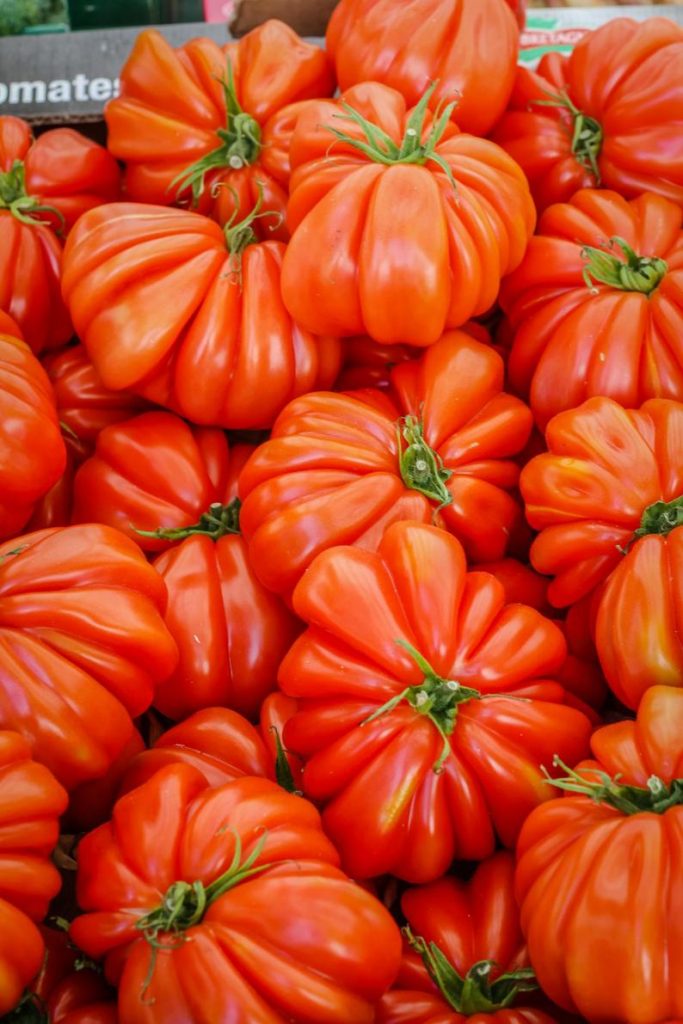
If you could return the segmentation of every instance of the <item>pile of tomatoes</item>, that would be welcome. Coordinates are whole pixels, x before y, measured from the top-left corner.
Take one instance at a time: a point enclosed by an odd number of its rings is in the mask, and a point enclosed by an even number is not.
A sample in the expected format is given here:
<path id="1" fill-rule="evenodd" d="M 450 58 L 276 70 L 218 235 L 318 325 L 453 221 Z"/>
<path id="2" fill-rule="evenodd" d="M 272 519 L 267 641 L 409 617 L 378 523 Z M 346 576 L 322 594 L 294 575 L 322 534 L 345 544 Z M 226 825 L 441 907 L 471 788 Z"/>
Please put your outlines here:
<path id="1" fill-rule="evenodd" d="M 521 6 L 496 0 L 340 0 L 323 50 L 273 20 L 225 47 L 201 38 L 175 49 L 155 30 L 142 31 L 121 73 L 121 95 L 107 105 L 107 149 L 68 128 L 33 136 L 21 119 L 0 116 L 0 1014 L 3 1024 L 558 1024 L 680 1024 L 683 1019 L 683 29 L 665 18 L 615 20 L 584 37 L 570 56 L 546 55 L 536 72 L 517 67 Z"/>

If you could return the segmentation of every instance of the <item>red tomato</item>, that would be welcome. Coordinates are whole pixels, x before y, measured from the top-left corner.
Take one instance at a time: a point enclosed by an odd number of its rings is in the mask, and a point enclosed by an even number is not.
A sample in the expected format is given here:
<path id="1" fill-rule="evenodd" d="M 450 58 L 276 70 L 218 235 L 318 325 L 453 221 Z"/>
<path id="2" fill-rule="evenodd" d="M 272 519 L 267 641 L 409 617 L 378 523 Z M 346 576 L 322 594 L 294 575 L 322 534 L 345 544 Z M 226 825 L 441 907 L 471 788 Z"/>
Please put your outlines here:
<path id="1" fill-rule="evenodd" d="M 66 445 L 66 467 L 63 473 L 57 481 L 35 505 L 31 517 L 25 527 L 25 532 L 66 526 L 71 523 L 73 500 L 73 488 L 75 469 L 75 460 L 74 451 L 71 443 L 72 439 Z"/>
<path id="2" fill-rule="evenodd" d="M 513 88 L 520 33 L 509 8 L 518 6 L 514 0 L 507 5 L 501 0 L 416 0 L 409 4 L 397 4 L 391 0 L 342 0 L 334 10 L 327 32 L 327 46 L 334 60 L 340 87 L 346 89 L 360 82 L 371 81 L 382 82 L 400 91 L 411 105 L 417 103 L 426 88 L 434 81 L 439 81 L 432 105 L 457 98 L 456 117 L 463 130 L 485 136 L 503 113 Z"/>
<path id="3" fill-rule="evenodd" d="M 538 424 L 543 429 L 553 415 L 598 394 L 610 397 L 628 407 L 653 397 L 683 398 L 683 211 L 678 205 L 649 193 L 629 203 L 612 191 L 582 190 L 567 204 L 550 207 L 540 220 L 538 235 L 531 240 L 527 254 L 519 269 L 504 283 L 500 299 L 515 334 L 508 364 L 512 389 L 529 397 Z"/>
<path id="4" fill-rule="evenodd" d="M 89 525 L 39 531 L 0 546 L 0 727 L 15 728 L 27 737 L 36 755 L 68 789 L 105 774 L 127 742 L 133 730 L 132 719 L 150 707 L 155 686 L 173 671 L 178 651 L 162 620 L 166 598 L 164 583 L 134 543 L 110 527 Z"/>
<path id="5" fill-rule="evenodd" d="M 65 468 L 66 452 L 60 429 L 53 391 L 46 373 L 27 345 L 22 341 L 19 329 L 10 317 L 0 311 L 0 539 L 15 536 L 27 522 L 37 501 L 58 481 Z"/>
<path id="6" fill-rule="evenodd" d="M 224 231 L 213 221 L 192 212 L 126 203 L 110 205 L 85 215 L 68 239 L 64 260 L 63 291 L 81 339 L 106 389 L 129 389 L 188 418 L 195 424 L 245 429 L 269 428 L 286 402 L 314 388 L 331 387 L 339 369 L 341 350 L 337 338 L 314 336 L 290 318 L 280 296 L 280 278 L 285 245 L 277 240 L 258 243 L 252 229 L 256 209 L 247 220 Z"/>
<path id="7" fill-rule="evenodd" d="M 468 883 L 447 876 L 429 885 L 406 891 L 401 900 L 401 908 L 407 920 L 407 936 L 401 970 L 394 988 L 379 1003 L 377 1024 L 457 1024 L 470 1019 L 482 1024 L 551 1024 L 551 1018 L 529 1005 L 529 993 L 538 987 L 528 963 L 514 892 L 514 859 L 508 852 L 498 852 L 480 864 Z"/>
<path id="8" fill-rule="evenodd" d="M 240 520 L 255 572 L 268 588 L 288 594 L 316 555 L 335 544 L 354 543 L 365 548 L 375 548 L 386 525 L 399 519 L 439 520 L 462 541 L 472 559 L 489 560 L 503 557 L 515 523 L 521 519 L 518 502 L 510 492 L 516 486 L 519 468 L 513 457 L 524 447 L 531 428 L 531 413 L 519 400 L 503 393 L 503 362 L 493 350 L 461 332 L 449 332 L 419 359 L 396 366 L 391 375 L 396 405 L 382 392 L 364 392 L 362 398 L 326 393 L 313 393 L 290 404 L 276 421 L 270 440 L 257 449 L 240 475 L 239 488 L 243 503 Z"/>
<path id="9" fill-rule="evenodd" d="M 292 171 L 287 218 L 292 237 L 283 261 L 281 296 L 295 321 L 316 334 L 343 336 L 367 335 L 379 343 L 429 346 L 447 329 L 459 327 L 472 317 L 487 312 L 496 300 L 502 278 L 519 266 L 537 218 L 525 178 L 517 164 L 493 143 L 460 132 L 448 119 L 449 108 L 433 122 L 425 108 L 431 89 L 412 112 L 398 91 L 373 82 L 352 87 L 336 101 L 313 101 L 299 117 L 290 148 Z"/>
<path id="10" fill-rule="evenodd" d="M 568 201 L 578 188 L 603 186 L 632 198 L 647 190 L 683 203 L 683 85 L 679 69 L 683 60 L 683 28 L 670 19 L 652 17 L 643 22 L 624 18 L 613 19 L 594 31 L 586 33 L 568 57 L 554 52 L 543 57 L 536 72 L 519 67 L 509 110 L 491 136 L 521 165 L 529 179 L 539 211 L 552 203 Z"/>
<path id="11" fill-rule="evenodd" d="M 260 778 L 244 778 L 210 790 L 200 772 L 180 763 L 160 770 L 153 778 L 118 801 L 111 821 L 83 839 L 78 847 L 78 900 L 85 913 L 70 926 L 73 939 L 91 956 L 104 957 L 107 976 L 119 985 L 119 1013 L 126 1024 L 214 1024 L 218 1021 L 249 1020 L 272 1024 L 372 1024 L 375 1003 L 396 977 L 400 958 L 400 931 L 382 905 L 339 871 L 336 851 L 321 830 L 319 814 L 311 804 Z"/>
<path id="12" fill-rule="evenodd" d="M 286 205 L 288 173 L 287 143 L 303 100 L 332 93 L 335 82 L 326 56 L 320 48 L 304 41 L 283 22 L 268 20 L 240 40 L 222 47 L 208 38 L 195 38 L 175 51 L 160 33 L 152 29 L 141 32 L 121 73 L 120 95 L 105 107 L 109 150 L 126 163 L 125 188 L 133 201 L 165 204 L 192 202 L 202 213 L 211 213 L 221 224 L 246 217 L 263 190 L 267 209 L 276 212 L 260 228 L 261 236 L 287 239 L 280 222 Z"/>
<path id="13" fill-rule="evenodd" d="M 0 971 L 2 978 L 0 985 L 0 1013 L 9 1013 L 19 1004 L 25 988 L 40 969 L 44 953 L 44 946 L 39 930 L 29 917 L 10 903 L 0 897 Z"/>
<path id="14" fill-rule="evenodd" d="M 556 1003 L 593 1021 L 655 1024 L 683 1012 L 683 976 L 670 966 L 679 963 L 683 954 L 683 874 L 680 869 L 683 839 L 683 691 L 659 686 L 651 688 L 641 702 L 636 722 L 620 722 L 595 731 L 591 744 L 596 760 L 571 773 L 562 785 L 571 792 L 562 799 L 555 799 L 534 810 L 523 827 L 518 846 L 517 895 L 521 902 L 521 919 L 532 963 L 542 988 Z"/>
<path id="15" fill-rule="evenodd" d="M 76 834 L 92 830 L 109 818 L 120 789 L 123 777 L 128 771 L 130 764 L 146 747 L 139 730 L 134 729 L 129 739 L 104 776 L 83 783 L 69 793 L 69 806 L 63 821 L 63 832 Z"/>
<path id="16" fill-rule="evenodd" d="M 567 650 L 560 630 L 536 611 L 523 605 L 505 605 L 503 586 L 487 573 L 466 573 L 465 555 L 459 542 L 442 530 L 411 521 L 389 526 L 375 554 L 352 547 L 338 547 L 319 555 L 294 591 L 294 608 L 310 626 L 283 660 L 278 678 L 283 691 L 299 700 L 298 711 L 284 728 L 285 745 L 305 758 L 304 793 L 325 805 L 323 821 L 349 872 L 360 879 L 390 873 L 409 881 L 432 881 L 445 872 L 454 859 L 482 859 L 494 850 L 496 832 L 504 844 L 511 847 L 530 808 L 552 796 L 540 766 L 549 766 L 557 750 L 573 764 L 585 749 L 591 725 L 582 713 L 564 705 L 564 690 L 547 678 L 562 666 Z"/>
<path id="17" fill-rule="evenodd" d="M 663 399 L 649 400 L 638 410 L 625 410 L 608 398 L 592 398 L 577 409 L 557 415 L 547 429 L 548 452 L 531 460 L 522 473 L 521 484 L 530 523 L 542 532 L 532 546 L 531 559 L 538 571 L 556 576 L 548 588 L 549 600 L 559 607 L 577 600 L 608 580 L 597 601 L 596 647 L 606 679 L 620 700 L 634 708 L 649 685 L 657 683 L 680 685 L 683 678 L 683 648 L 678 625 L 683 615 L 683 530 L 679 529 L 683 491 L 683 468 L 678 452 L 683 423 L 683 404 Z"/>
<path id="18" fill-rule="evenodd" d="M 113 991 L 97 971 L 90 967 L 78 965 L 79 954 L 70 943 L 66 932 L 44 927 L 40 929 L 45 945 L 45 955 L 40 973 L 31 985 L 25 1001 L 24 1016 L 19 1016 L 17 1023 L 56 1024 L 118 1024 L 118 1016 Z"/>

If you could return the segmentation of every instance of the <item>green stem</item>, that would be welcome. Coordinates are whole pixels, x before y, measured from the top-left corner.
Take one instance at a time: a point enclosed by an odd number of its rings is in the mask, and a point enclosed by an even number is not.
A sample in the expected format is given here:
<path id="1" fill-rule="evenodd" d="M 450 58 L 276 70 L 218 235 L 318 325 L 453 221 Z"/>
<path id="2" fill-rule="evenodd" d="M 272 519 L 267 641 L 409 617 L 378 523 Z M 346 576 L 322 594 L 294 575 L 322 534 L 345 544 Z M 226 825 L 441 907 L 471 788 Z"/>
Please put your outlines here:
<path id="1" fill-rule="evenodd" d="M 602 148 L 603 138 L 602 127 L 598 121 L 579 110 L 572 101 L 566 91 L 556 93 L 547 92 L 549 100 L 534 100 L 534 104 L 540 106 L 550 106 L 562 109 L 569 113 L 572 119 L 572 135 L 571 148 L 574 156 L 580 165 L 594 176 L 596 187 L 601 185 L 601 175 L 598 163 L 598 159 Z"/>
<path id="2" fill-rule="evenodd" d="M 616 236 L 609 241 L 613 251 L 617 246 L 621 251 L 621 255 L 590 246 L 584 246 L 581 254 L 586 263 L 583 274 L 586 285 L 590 288 L 597 282 L 619 290 L 634 292 L 649 295 L 655 291 L 668 271 L 667 262 L 660 258 L 639 256 L 624 239 Z"/>
<path id="3" fill-rule="evenodd" d="M 631 815 L 646 812 L 662 814 L 673 807 L 683 805 L 683 779 L 674 780 L 668 787 L 661 779 L 654 775 L 649 778 L 646 788 L 619 784 L 620 773 L 612 777 L 604 771 L 592 768 L 583 769 L 584 774 L 571 769 L 556 755 L 553 759 L 553 766 L 561 768 L 566 773 L 564 777 L 557 779 L 551 777 L 547 770 L 542 768 L 548 783 L 565 791 L 587 796 L 599 804 L 605 803 L 626 815 Z"/>
<path id="4" fill-rule="evenodd" d="M 65 225 L 64 216 L 54 207 L 40 203 L 36 197 L 28 195 L 26 191 L 24 163 L 16 159 L 9 171 L 0 174 L 0 210 L 7 210 L 18 220 L 28 225 L 45 225 L 46 222 L 36 215 L 42 213 L 47 213 L 57 218 L 60 226 L 56 230 L 59 235 L 63 232 Z"/>
<path id="5" fill-rule="evenodd" d="M 169 185 L 169 190 L 176 189 L 176 197 L 188 189 L 191 190 L 193 205 L 196 206 L 204 192 L 206 175 L 213 170 L 229 168 L 233 170 L 239 170 L 256 162 L 261 150 L 261 128 L 256 119 L 242 109 L 237 97 L 232 64 L 228 59 L 226 78 L 221 81 L 225 99 L 226 113 L 226 127 L 216 132 L 220 145 L 180 173 Z"/>
<path id="6" fill-rule="evenodd" d="M 197 523 L 187 527 L 171 528 L 160 528 L 150 531 L 137 529 L 133 526 L 134 531 L 141 536 L 171 541 L 180 541 L 194 535 L 206 536 L 215 541 L 226 535 L 240 533 L 239 518 L 241 503 L 239 499 L 235 498 L 227 505 L 213 503 L 206 512 L 202 515 Z"/>
<path id="7" fill-rule="evenodd" d="M 280 733 L 277 727 L 273 725 L 269 730 L 274 733 L 276 747 L 275 770 L 276 780 L 279 786 L 288 792 L 294 795 L 303 796 L 302 792 L 296 788 L 291 768 L 287 756 L 287 752 L 283 745 Z"/>
<path id="8" fill-rule="evenodd" d="M 659 535 L 666 535 L 674 529 L 683 525 L 683 495 L 669 502 L 659 501 L 646 507 L 642 515 L 640 527 L 634 531 L 635 537 L 642 537 L 650 534 Z"/>
<path id="9" fill-rule="evenodd" d="M 452 497 L 446 485 L 447 480 L 452 476 L 452 471 L 446 469 L 440 457 L 427 444 L 424 438 L 422 424 L 413 416 L 405 416 L 397 427 L 400 474 L 406 486 L 423 494 L 431 500 L 438 502 L 437 512 L 452 503 Z"/>
<path id="10" fill-rule="evenodd" d="M 479 1013 L 492 1013 L 512 1006 L 520 994 L 538 989 L 534 971 L 530 968 L 522 968 L 516 971 L 501 975 L 492 982 L 491 975 L 497 966 L 494 960 L 481 960 L 474 964 L 462 978 L 435 942 L 427 943 L 424 938 L 414 936 L 410 928 L 406 926 L 403 931 L 410 945 L 421 957 L 430 976 L 449 1005 L 458 1013 L 469 1016 Z"/>
<path id="11" fill-rule="evenodd" d="M 8 559 L 15 556 L 19 554 L 27 548 L 27 545 L 23 544 L 13 549 L 0 556 L 0 567 Z"/>

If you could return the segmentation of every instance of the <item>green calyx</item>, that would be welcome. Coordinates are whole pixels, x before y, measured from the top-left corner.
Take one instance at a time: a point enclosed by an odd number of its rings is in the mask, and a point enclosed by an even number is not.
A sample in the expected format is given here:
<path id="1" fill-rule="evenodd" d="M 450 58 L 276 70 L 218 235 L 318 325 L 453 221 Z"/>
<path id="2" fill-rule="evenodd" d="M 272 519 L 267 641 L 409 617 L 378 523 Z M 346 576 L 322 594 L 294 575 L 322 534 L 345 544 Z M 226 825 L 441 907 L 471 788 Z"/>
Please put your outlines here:
<path id="1" fill-rule="evenodd" d="M 572 118 L 572 133 L 571 150 L 578 163 L 594 177 L 596 187 L 601 185 L 601 175 L 598 163 L 603 141 L 603 132 L 600 123 L 595 119 L 585 114 L 576 107 L 565 90 L 558 93 L 547 93 L 549 100 L 536 100 L 532 102 L 538 106 L 552 106 L 566 111 Z"/>
<path id="2" fill-rule="evenodd" d="M 423 427 L 416 417 L 410 415 L 403 418 L 397 426 L 399 465 L 401 476 L 406 486 L 423 494 L 431 500 L 439 503 L 436 512 L 452 503 L 452 497 L 446 485 L 453 472 L 444 467 L 441 458 L 429 447 L 424 438 Z"/>
<path id="3" fill-rule="evenodd" d="M 291 768 L 287 756 L 287 752 L 283 744 L 278 728 L 273 725 L 269 730 L 274 733 L 276 747 L 275 770 L 275 776 L 277 784 L 287 792 L 300 797 L 304 794 L 296 788 Z"/>
<path id="4" fill-rule="evenodd" d="M 474 964 L 462 978 L 435 942 L 428 943 L 421 937 L 415 937 L 408 926 L 402 930 L 410 945 L 421 957 L 430 976 L 449 1005 L 458 1013 L 469 1016 L 479 1013 L 490 1013 L 513 1006 L 520 994 L 538 989 L 534 971 L 529 967 L 498 976 L 493 982 L 491 976 L 497 965 L 493 960 L 482 960 Z"/>
<path id="5" fill-rule="evenodd" d="M 453 102 L 435 112 L 433 125 L 426 139 L 422 141 L 423 131 L 430 100 L 439 82 L 433 82 L 414 109 L 407 123 L 403 139 L 399 145 L 381 128 L 369 121 L 346 102 L 341 102 L 344 113 L 333 116 L 342 119 L 350 120 L 361 128 L 366 141 L 354 138 L 342 130 L 327 126 L 328 130 L 340 141 L 357 149 L 372 160 L 386 165 L 403 164 L 414 164 L 423 165 L 429 162 L 436 163 L 447 176 L 453 188 L 457 187 L 451 168 L 444 158 L 435 151 L 449 123 L 458 101 Z"/>
<path id="6" fill-rule="evenodd" d="M 478 690 L 464 686 L 457 681 L 444 679 L 438 676 L 423 656 L 408 642 L 403 639 L 397 639 L 396 643 L 409 653 L 424 675 L 423 683 L 408 687 L 392 698 L 360 724 L 365 725 L 388 713 L 405 701 L 419 714 L 426 716 L 434 725 L 443 739 L 443 748 L 432 769 L 437 773 L 441 772 L 451 749 L 449 738 L 454 731 L 459 705 L 473 699 L 479 700 L 482 696 Z"/>
<path id="7" fill-rule="evenodd" d="M 545 768 L 546 781 L 562 790 L 590 797 L 595 802 L 608 804 L 627 816 L 647 812 L 662 814 L 673 807 L 683 805 L 683 779 L 673 780 L 668 786 L 658 777 L 653 775 L 648 779 L 646 788 L 622 784 L 619 781 L 622 776 L 618 774 L 612 777 L 603 771 L 591 768 L 584 769 L 583 773 L 572 770 L 556 755 L 553 760 L 553 766 L 561 768 L 566 773 L 564 777 L 557 779 L 551 777 Z"/>
<path id="8" fill-rule="evenodd" d="M 57 218 L 60 224 L 58 234 L 62 231 L 65 225 L 64 217 L 58 210 L 51 206 L 41 203 L 36 197 L 28 195 L 26 191 L 24 163 L 16 159 L 8 172 L 0 172 L 0 210 L 8 210 L 17 220 L 29 225 L 43 225 L 47 223 L 37 215 L 41 213 L 48 213 Z"/>
<path id="9" fill-rule="evenodd" d="M 585 263 L 583 274 L 586 285 L 593 290 L 597 282 L 619 290 L 641 293 L 648 296 L 655 291 L 668 271 L 668 266 L 665 260 L 657 257 L 639 257 L 628 243 L 617 235 L 610 240 L 611 252 L 590 246 L 583 247 L 581 255 Z M 620 255 L 614 251 L 617 247 L 622 251 Z"/>
<path id="10" fill-rule="evenodd" d="M 665 535 L 683 524 L 683 495 L 669 502 L 658 501 L 646 507 L 642 515 L 640 527 L 634 531 L 634 536 L 638 538 L 651 534 L 656 535 Z"/>
<path id="11" fill-rule="evenodd" d="M 235 498 L 228 504 L 212 503 L 196 524 L 187 527 L 171 528 L 159 528 L 152 531 L 140 530 L 133 527 L 136 533 L 142 536 L 171 541 L 180 541 L 195 535 L 206 536 L 215 541 L 226 535 L 240 533 L 239 518 L 241 503 L 239 499 Z"/>
<path id="12" fill-rule="evenodd" d="M 256 162 L 261 150 L 261 128 L 257 121 L 249 114 L 243 111 L 237 98 L 232 63 L 228 60 L 226 80 L 220 81 L 224 92 L 227 118 L 226 128 L 220 129 L 216 132 L 220 145 L 179 174 L 169 185 L 169 190 L 175 189 L 177 196 L 190 188 L 192 197 L 192 205 L 196 206 L 204 192 L 206 175 L 213 170 L 231 169 L 237 171 Z"/>

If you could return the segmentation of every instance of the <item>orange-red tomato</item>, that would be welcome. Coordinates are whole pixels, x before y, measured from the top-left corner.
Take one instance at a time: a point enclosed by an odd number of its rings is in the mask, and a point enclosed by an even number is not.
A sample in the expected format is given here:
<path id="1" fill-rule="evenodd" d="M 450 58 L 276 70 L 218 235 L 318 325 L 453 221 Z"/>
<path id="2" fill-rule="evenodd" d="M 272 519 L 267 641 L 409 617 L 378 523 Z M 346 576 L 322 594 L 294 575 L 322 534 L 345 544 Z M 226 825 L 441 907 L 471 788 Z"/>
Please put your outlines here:
<path id="1" fill-rule="evenodd" d="M 294 610 L 310 625 L 285 657 L 278 676 L 283 691 L 298 700 L 298 710 L 284 728 L 284 745 L 304 758 L 303 792 L 324 805 L 323 821 L 349 872 L 360 879 L 391 873 L 410 882 L 433 881 L 447 870 L 453 859 L 479 859 L 494 851 L 496 833 L 507 847 L 514 844 L 523 821 L 536 804 L 552 796 L 540 766 L 550 767 L 556 751 L 574 764 L 585 753 L 591 723 L 581 712 L 565 705 L 562 685 L 549 679 L 562 665 L 567 652 L 561 631 L 531 607 L 506 604 L 502 585 L 486 572 L 467 573 L 462 545 L 445 531 L 410 521 L 389 526 L 375 554 L 352 547 L 336 547 L 319 555 L 298 584 L 293 597 Z"/>
<path id="2" fill-rule="evenodd" d="M 504 111 L 513 87 L 518 50 L 518 28 L 509 10 L 520 6 L 513 0 L 507 6 L 504 0 L 415 0 L 411 3 L 397 4 L 391 0 L 342 0 L 334 10 L 327 32 L 327 46 L 334 60 L 340 87 L 346 89 L 360 82 L 371 81 L 382 82 L 400 91 L 411 105 L 416 103 L 430 83 L 439 81 L 432 105 L 457 99 L 455 117 L 464 130 L 484 136 L 493 126 Z"/>
<path id="3" fill-rule="evenodd" d="M 584 35 L 568 57 L 554 52 L 543 57 L 536 72 L 520 66 L 509 108 L 492 135 L 522 167 L 528 177 L 539 211 L 552 203 L 568 201 L 578 188 L 603 186 L 630 198 L 650 190 L 682 204 L 683 200 L 683 86 L 680 69 L 683 58 L 683 28 L 670 19 L 652 17 L 643 22 L 619 17 Z"/>
<path id="4" fill-rule="evenodd" d="M 66 452 L 60 429 L 54 394 L 46 373 L 27 345 L 22 341 L 19 329 L 12 319 L 0 310 L 0 539 L 15 536 L 28 521 L 38 500 L 50 490 L 63 473 L 66 463 Z"/>
<path id="5" fill-rule="evenodd" d="M 128 389 L 177 412 L 196 424 L 244 429 L 268 428 L 288 401 L 312 389 L 330 387 L 338 374 L 342 348 L 335 337 L 316 337 L 289 316 L 279 293 L 285 244 L 278 241 L 258 242 L 253 232 L 254 219 L 223 231 L 214 221 L 189 211 L 126 203 L 108 205 L 83 216 L 66 243 L 62 286 L 76 329 L 106 389 Z"/>
<path id="6" fill-rule="evenodd" d="M 493 143 L 460 132 L 444 115 L 434 120 L 425 108 L 428 93 L 412 112 L 402 95 L 390 87 L 372 82 L 352 87 L 337 100 L 311 102 L 298 119 L 290 150 L 292 170 L 287 217 L 292 236 L 283 261 L 282 292 L 285 305 L 298 324 L 317 334 L 343 336 L 367 335 L 381 344 L 432 345 L 446 329 L 459 327 L 472 317 L 487 312 L 496 300 L 502 278 L 519 266 L 537 218 L 526 180 L 518 165 Z"/>
<path id="7" fill-rule="evenodd" d="M 169 205 L 177 202 L 195 205 L 202 213 L 211 213 L 221 224 L 246 217 L 263 191 L 265 209 L 275 211 L 258 229 L 263 237 L 287 238 L 281 222 L 285 210 L 289 172 L 287 146 L 296 118 L 306 99 L 329 95 L 334 89 L 334 78 L 326 55 L 319 47 L 306 42 L 281 21 L 269 20 L 239 40 L 222 47 L 209 38 L 196 38 L 176 49 L 156 30 L 141 31 L 121 72 L 120 95 L 106 105 L 109 151 L 125 162 L 125 190 L 132 200 Z"/>
<path id="8" fill-rule="evenodd" d="M 39 1024 L 119 1024 L 114 992 L 99 973 L 92 967 L 79 964 L 79 952 L 70 944 L 67 932 L 43 926 L 40 931 L 45 943 L 45 955 L 40 973 L 31 983 L 30 991 L 15 1024 Z"/>
<path id="9" fill-rule="evenodd" d="M 680 686 L 683 679 L 683 651 L 678 624 L 683 620 L 683 514 L 683 466 L 679 454 L 679 439 L 683 430 L 683 404 L 665 399 L 651 399 L 638 410 L 626 410 L 609 398 L 592 398 L 577 409 L 559 414 L 550 423 L 546 434 L 549 451 L 532 459 L 522 472 L 521 487 L 530 523 L 541 532 L 531 548 L 531 560 L 538 571 L 555 576 L 548 589 L 549 600 L 556 606 L 569 605 L 607 581 L 598 597 L 595 633 L 598 654 L 606 679 L 620 700 L 634 708 L 647 688 L 656 683 Z"/>
<path id="10" fill-rule="evenodd" d="M 104 957 L 107 976 L 119 985 L 119 1016 L 128 1024 L 214 1024 L 218 1021 L 257 1021 L 270 1024 L 325 1022 L 329 1024 L 372 1024 L 375 1003 L 394 980 L 400 963 L 400 932 L 384 906 L 339 870 L 337 852 L 323 833 L 316 808 L 265 779 L 245 778 L 211 789 L 198 771 L 182 763 L 163 768 L 151 780 L 119 799 L 111 821 L 83 839 L 78 848 L 77 898 L 85 913 L 73 922 L 70 934 L 90 956 Z"/>
<path id="11" fill-rule="evenodd" d="M 671 967 L 683 957 L 683 873 L 680 868 L 683 845 L 683 690 L 654 686 L 642 698 L 636 721 L 621 722 L 596 730 L 590 742 L 596 760 L 587 763 L 565 780 L 569 793 L 534 810 L 523 827 L 518 846 L 517 891 L 530 958 L 542 988 L 557 1004 L 590 1020 L 634 1024 L 656 1024 L 683 1012 L 683 976 Z"/>
<path id="12" fill-rule="evenodd" d="M 254 570 L 265 585 L 279 593 L 289 593 L 316 554 L 336 544 L 351 543 L 374 549 L 388 524 L 399 519 L 420 519 L 428 523 L 436 513 L 439 522 L 461 539 L 472 559 L 498 559 L 504 554 L 516 522 L 521 519 L 517 500 L 512 493 L 520 472 L 514 457 L 524 447 L 532 426 L 529 408 L 503 391 L 503 360 L 489 347 L 460 332 L 449 332 L 419 359 L 396 366 L 391 373 L 393 400 L 379 390 L 363 392 L 360 397 L 314 392 L 290 404 L 278 418 L 269 441 L 258 448 L 240 474 L 239 489 L 243 503 L 240 520 Z"/>
<path id="13" fill-rule="evenodd" d="M 177 649 L 163 621 L 166 597 L 164 583 L 133 542 L 109 527 L 90 524 L 36 532 L 0 545 L 0 727 L 17 729 L 30 741 L 34 754 L 68 789 L 105 774 L 133 732 L 132 720 L 151 705 L 155 686 L 170 674 L 177 661 Z"/>
<path id="14" fill-rule="evenodd" d="M 552 416 L 595 395 L 605 395 L 629 407 L 653 397 L 683 398 L 683 209 L 667 199 L 648 193 L 629 203 L 614 192 L 582 189 L 566 204 L 552 206 L 545 212 L 520 268 L 504 282 L 500 299 L 514 337 L 507 370 L 513 390 L 528 397 L 538 425 L 543 429 Z"/>

